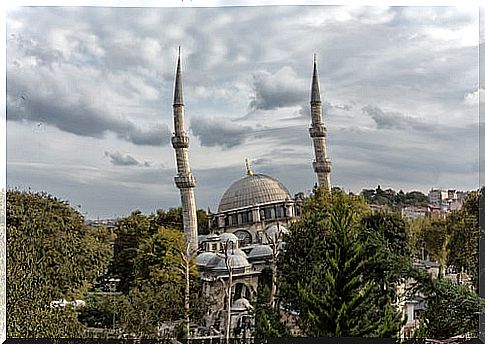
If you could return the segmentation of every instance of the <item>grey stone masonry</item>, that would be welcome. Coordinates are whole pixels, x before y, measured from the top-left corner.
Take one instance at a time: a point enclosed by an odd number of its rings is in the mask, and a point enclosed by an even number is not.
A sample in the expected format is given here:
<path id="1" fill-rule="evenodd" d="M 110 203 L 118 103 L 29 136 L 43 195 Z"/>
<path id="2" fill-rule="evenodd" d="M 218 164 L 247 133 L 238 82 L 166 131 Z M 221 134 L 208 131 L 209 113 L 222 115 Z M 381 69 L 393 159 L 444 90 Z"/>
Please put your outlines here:
<path id="1" fill-rule="evenodd" d="M 190 245 L 189 251 L 191 256 L 195 256 L 198 248 L 198 238 L 196 208 L 194 190 L 196 183 L 195 177 L 192 174 L 190 167 L 188 155 L 189 139 L 185 131 L 184 124 L 184 107 L 183 100 L 182 77 L 181 60 L 179 47 L 175 84 L 173 108 L 174 120 L 174 127 L 175 131 L 172 140 L 172 145 L 175 150 L 177 167 L 177 174 L 174 179 L 176 186 L 180 190 L 182 210 L 185 241 L 187 245 Z"/>

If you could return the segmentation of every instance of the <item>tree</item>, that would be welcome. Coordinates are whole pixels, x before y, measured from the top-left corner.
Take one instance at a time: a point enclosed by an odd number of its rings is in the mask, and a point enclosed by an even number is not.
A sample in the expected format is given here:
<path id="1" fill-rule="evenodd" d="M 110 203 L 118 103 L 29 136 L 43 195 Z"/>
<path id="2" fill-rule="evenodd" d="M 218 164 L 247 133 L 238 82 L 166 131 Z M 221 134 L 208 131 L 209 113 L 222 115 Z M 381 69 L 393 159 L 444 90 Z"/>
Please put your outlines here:
<path id="1" fill-rule="evenodd" d="M 190 307 L 187 307 L 186 298 L 186 272 L 184 268 L 187 263 L 184 259 L 183 252 L 185 245 L 183 235 L 179 230 L 160 227 L 156 233 L 141 243 L 133 260 L 134 276 L 133 286 L 126 295 L 120 296 L 117 301 L 117 310 L 120 326 L 125 333 L 133 333 L 138 338 L 153 338 L 158 336 L 158 326 L 164 323 L 175 323 L 179 321 L 187 321 L 188 316 L 194 322 L 201 318 L 208 308 L 207 300 L 201 296 L 200 284 L 194 260 L 189 260 Z"/>
<path id="2" fill-rule="evenodd" d="M 478 337 L 479 319 L 479 313 L 485 311 L 485 302 L 479 295 L 466 285 L 457 285 L 446 279 L 439 279 L 427 293 L 427 307 L 423 315 L 422 328 L 422 335 L 427 338 L 441 339 L 445 339 L 460 335 L 470 335 L 473 337 Z"/>
<path id="3" fill-rule="evenodd" d="M 274 307 L 272 306 L 270 296 L 271 292 L 269 286 L 264 284 L 258 285 L 257 298 L 255 303 L 254 312 L 255 325 L 254 330 L 254 337 L 260 339 L 283 337 L 290 337 L 291 335 L 287 327 L 281 322 L 280 315 L 280 311 L 278 306 Z M 272 272 L 268 271 L 266 272 L 270 274 Z"/>
<path id="4" fill-rule="evenodd" d="M 383 299 L 380 294 L 385 287 L 376 276 L 385 272 L 374 270 L 383 261 L 392 261 L 393 252 L 387 248 L 383 230 L 367 228 L 362 224 L 370 212 L 360 197 L 350 196 L 341 191 L 330 194 L 317 190 L 314 196 L 310 197 L 303 206 L 302 217 L 291 228 L 291 233 L 287 239 L 286 252 L 280 260 L 279 274 L 281 297 L 288 307 L 299 312 L 301 327 L 305 334 L 311 336 L 331 336 L 396 337 L 402 323 L 402 316 L 392 305 L 393 299 L 389 293 Z M 386 272 L 390 290 L 405 272 L 408 262 L 403 260 L 403 264 L 394 268 L 390 265 L 391 272 Z"/>
<path id="5" fill-rule="evenodd" d="M 467 196 L 461 209 L 453 212 L 447 217 L 448 230 L 450 236 L 447 249 L 450 253 L 447 257 L 447 264 L 453 266 L 459 271 L 464 271 L 470 274 L 478 291 L 478 268 L 479 238 L 480 234 L 479 223 L 479 204 L 480 192 L 470 192 Z"/>
<path id="6" fill-rule="evenodd" d="M 362 216 L 365 214 L 370 214 L 370 210 L 361 196 L 352 196 L 346 197 L 342 191 L 329 193 L 325 192 L 321 189 L 317 189 L 314 195 L 304 200 L 301 209 L 301 215 L 298 221 L 291 226 L 289 235 L 286 239 L 285 254 L 280 256 L 278 263 L 278 281 L 280 292 L 280 296 L 284 299 L 284 303 L 292 309 L 297 310 L 299 303 L 299 295 L 295 287 L 298 282 L 304 285 L 310 282 L 310 278 L 313 272 L 313 266 L 320 263 L 323 258 L 323 253 L 328 248 L 327 239 L 329 231 L 328 225 L 329 221 L 329 215 L 333 203 L 340 199 L 348 204 L 351 209 L 355 212 L 356 216 Z"/>
<path id="7" fill-rule="evenodd" d="M 77 319 L 77 313 L 72 307 L 62 308 L 54 308 L 50 306 L 51 301 L 62 299 L 70 300 L 84 298 L 87 290 L 99 275 L 105 271 L 111 255 L 110 243 L 111 239 L 110 233 L 105 227 L 91 228 L 84 224 L 84 218 L 66 202 L 44 193 L 34 193 L 14 191 L 7 191 L 7 279 L 9 283 L 7 290 L 7 310 L 9 317 L 7 328 L 8 337 L 25 337 L 29 338 L 44 337 L 78 337 L 83 335 L 83 326 Z"/>

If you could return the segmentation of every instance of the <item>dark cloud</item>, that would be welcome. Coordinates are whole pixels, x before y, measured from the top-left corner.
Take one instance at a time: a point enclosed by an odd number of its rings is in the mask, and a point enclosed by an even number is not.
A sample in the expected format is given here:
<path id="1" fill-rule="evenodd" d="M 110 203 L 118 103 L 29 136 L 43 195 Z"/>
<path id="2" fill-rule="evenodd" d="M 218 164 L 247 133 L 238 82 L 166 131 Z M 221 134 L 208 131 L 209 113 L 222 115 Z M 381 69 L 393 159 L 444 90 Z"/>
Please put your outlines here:
<path id="1" fill-rule="evenodd" d="M 194 136 L 198 137 L 201 145 L 209 147 L 215 146 L 219 146 L 227 149 L 244 143 L 249 135 L 252 131 L 252 127 L 237 125 L 232 122 L 221 119 L 206 118 L 200 117 L 194 117 L 191 121 L 190 129 Z"/>
<path id="2" fill-rule="evenodd" d="M 420 130 L 431 130 L 434 128 L 429 124 L 425 123 L 418 119 L 403 114 L 399 112 L 385 112 L 377 106 L 366 105 L 368 106 L 363 107 L 362 111 L 373 119 L 376 124 L 378 129 L 408 129 L 410 128 Z"/>
<path id="3" fill-rule="evenodd" d="M 131 155 L 127 154 L 124 155 L 119 152 L 111 152 L 105 151 L 105 157 L 109 157 L 110 161 L 113 165 L 120 166 L 131 166 L 150 167 L 151 165 L 148 161 L 143 162 L 139 161 L 133 157 Z"/>
<path id="4" fill-rule="evenodd" d="M 168 144 L 171 133 L 167 125 L 159 125 L 149 130 L 143 130 L 128 120 L 112 116 L 109 112 L 105 112 L 97 107 L 86 98 L 82 98 L 75 100 L 62 99 L 62 94 L 51 93 L 40 94 L 34 90 L 35 84 L 29 84 L 27 79 L 22 80 L 21 75 L 10 72 L 7 76 L 7 120 L 16 121 L 21 121 L 25 120 L 53 125 L 59 129 L 76 135 L 99 138 L 104 137 L 106 133 L 111 132 L 120 138 L 137 145 L 144 145 L 159 146 Z"/>

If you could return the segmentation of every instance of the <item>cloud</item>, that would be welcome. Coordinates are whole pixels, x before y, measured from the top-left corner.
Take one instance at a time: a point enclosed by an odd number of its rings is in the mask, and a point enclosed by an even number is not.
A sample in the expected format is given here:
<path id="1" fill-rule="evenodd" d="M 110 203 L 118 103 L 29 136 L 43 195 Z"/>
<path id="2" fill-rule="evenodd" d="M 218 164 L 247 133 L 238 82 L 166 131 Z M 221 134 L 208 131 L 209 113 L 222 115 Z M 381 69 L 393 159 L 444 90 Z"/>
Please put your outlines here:
<path id="1" fill-rule="evenodd" d="M 219 146 L 224 149 L 228 149 L 240 145 L 244 143 L 249 135 L 252 131 L 252 127 L 238 125 L 226 120 L 212 118 L 194 117 L 191 121 L 190 129 L 194 136 L 198 137 L 201 145 L 208 147 Z"/>
<path id="2" fill-rule="evenodd" d="M 433 128 L 430 124 L 425 123 L 418 119 L 403 114 L 399 112 L 384 112 L 380 107 L 368 105 L 364 107 L 363 106 L 362 111 L 373 119 L 376 124 L 378 129 L 407 129 L 409 128 L 421 130 L 429 130 Z"/>
<path id="3" fill-rule="evenodd" d="M 123 155 L 119 152 L 111 152 L 105 151 L 105 157 L 109 157 L 110 161 L 113 165 L 120 166 L 131 166 L 150 167 L 151 165 L 149 162 L 145 161 L 146 162 L 141 162 L 136 159 L 130 155 L 128 154 Z"/>
<path id="4" fill-rule="evenodd" d="M 308 87 L 302 80 L 298 78 L 294 70 L 290 66 L 285 66 L 272 75 L 266 71 L 253 74 L 253 89 L 254 93 L 248 107 L 253 111 L 258 110 L 268 110 L 297 105 L 305 101 L 307 97 L 307 91 Z"/>
<path id="5" fill-rule="evenodd" d="M 152 88 L 136 75 L 114 74 L 108 73 L 86 63 L 74 63 L 66 57 L 67 53 L 57 49 L 49 49 L 45 42 L 32 39 L 28 40 L 20 35 L 11 35 L 8 45 L 13 52 L 9 54 L 7 66 L 7 121 L 29 121 L 51 125 L 66 132 L 81 136 L 103 138 L 108 133 L 114 133 L 118 138 L 137 145 L 149 145 L 154 146 L 167 145 L 171 134 L 166 124 L 145 122 L 151 129 L 146 129 L 136 121 L 135 117 L 129 113 L 136 103 L 131 101 L 138 97 L 147 101 L 155 97 Z"/>

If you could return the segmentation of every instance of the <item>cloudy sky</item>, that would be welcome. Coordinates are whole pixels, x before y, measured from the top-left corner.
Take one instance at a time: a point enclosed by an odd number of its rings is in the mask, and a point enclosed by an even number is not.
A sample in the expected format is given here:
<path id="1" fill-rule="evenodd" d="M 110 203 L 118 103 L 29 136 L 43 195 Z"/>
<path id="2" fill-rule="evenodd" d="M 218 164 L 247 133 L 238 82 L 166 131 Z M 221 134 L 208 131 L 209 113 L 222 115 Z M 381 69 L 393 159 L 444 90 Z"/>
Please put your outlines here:
<path id="1" fill-rule="evenodd" d="M 284 183 L 292 193 L 310 190 L 316 179 L 311 166 L 313 154 L 308 128 L 310 123 L 309 100 L 313 52 L 317 53 L 322 95 L 325 105 L 324 119 L 328 128 L 328 152 L 333 164 L 332 183 L 354 192 L 378 185 L 395 189 L 428 191 L 432 186 L 470 190 L 478 187 L 478 8 L 460 9 L 449 7 L 388 7 L 272 6 L 266 7 L 175 8 L 26 7 L 7 11 L 7 186 L 24 189 L 43 190 L 79 205 L 88 218 L 124 215 L 137 208 L 147 212 L 179 205 L 179 194 L 174 185 L 175 159 L 169 140 L 173 129 L 172 98 L 177 46 L 182 45 L 187 130 L 191 138 L 190 163 L 197 180 L 196 197 L 198 207 L 216 209 L 223 192 L 234 181 L 244 176 L 244 157 L 249 158 L 255 172 L 271 175 Z"/>

